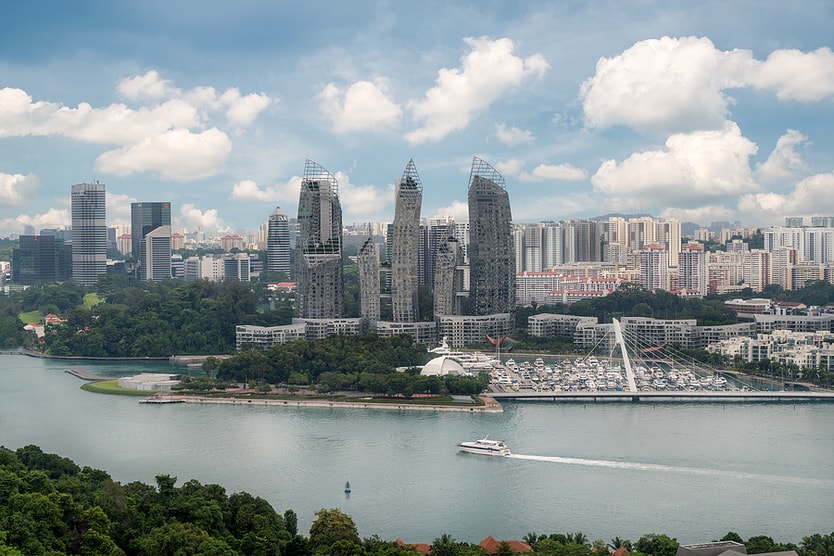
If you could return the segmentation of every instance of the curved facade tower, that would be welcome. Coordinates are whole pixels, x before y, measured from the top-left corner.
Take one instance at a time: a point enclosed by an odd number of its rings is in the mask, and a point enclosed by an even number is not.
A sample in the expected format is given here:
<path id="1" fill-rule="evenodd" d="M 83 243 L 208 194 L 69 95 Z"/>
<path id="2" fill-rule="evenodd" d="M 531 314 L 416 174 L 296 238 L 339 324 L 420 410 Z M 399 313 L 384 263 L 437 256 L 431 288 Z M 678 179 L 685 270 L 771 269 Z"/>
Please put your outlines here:
<path id="1" fill-rule="evenodd" d="M 342 217 L 338 194 L 338 182 L 332 174 L 315 162 L 307 160 L 300 190 L 298 213 L 299 234 L 296 241 L 296 252 L 297 310 L 299 318 L 340 318 L 344 316 L 344 288 L 342 262 Z"/>
<path id="2" fill-rule="evenodd" d="M 380 321 L 380 264 L 379 247 L 372 237 L 368 237 L 359 249 L 357 261 L 360 292 L 360 316 L 370 322 Z"/>
<path id="3" fill-rule="evenodd" d="M 288 216 L 280 207 L 276 207 L 270 216 L 268 221 L 267 242 L 267 270 L 271 272 L 280 272 L 290 276 L 290 246 L 289 223 Z"/>
<path id="4" fill-rule="evenodd" d="M 434 316 L 456 315 L 456 296 L 457 290 L 455 280 L 456 269 L 462 260 L 459 242 L 453 236 L 448 235 L 439 244 L 436 252 L 434 286 Z"/>
<path id="5" fill-rule="evenodd" d="M 515 257 L 511 223 L 512 219 L 509 198 L 502 175 L 491 166 L 479 158 L 474 157 L 470 176 L 468 198 L 470 237 L 469 251 L 470 265 L 470 314 L 479 316 L 512 312 L 515 307 Z"/>
<path id="6" fill-rule="evenodd" d="M 413 160 L 409 160 L 402 177 L 395 183 L 395 212 L 391 250 L 391 291 L 393 322 L 416 322 L 418 318 L 418 285 L 419 229 L 422 200 L 422 185 Z"/>

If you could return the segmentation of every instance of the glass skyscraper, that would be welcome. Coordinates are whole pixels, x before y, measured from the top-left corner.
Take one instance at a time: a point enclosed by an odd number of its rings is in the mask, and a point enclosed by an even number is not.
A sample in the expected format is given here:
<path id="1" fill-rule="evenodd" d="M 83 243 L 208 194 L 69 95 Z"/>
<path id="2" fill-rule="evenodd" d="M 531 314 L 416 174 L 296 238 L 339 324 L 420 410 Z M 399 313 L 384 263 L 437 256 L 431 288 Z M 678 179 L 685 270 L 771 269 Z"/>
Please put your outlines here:
<path id="1" fill-rule="evenodd" d="M 84 286 L 94 285 L 99 275 L 107 274 L 107 239 L 105 185 L 96 182 L 72 185 L 71 192 L 72 246 L 72 278 Z"/>
<path id="2" fill-rule="evenodd" d="M 474 157 L 470 177 L 468 199 L 470 234 L 469 254 L 470 266 L 470 287 L 469 314 L 477 316 L 513 312 L 515 307 L 515 258 L 510 203 L 503 176 L 491 166 L 478 157 Z"/>
<path id="3" fill-rule="evenodd" d="M 171 202 L 144 202 L 131 204 L 131 230 L 132 252 L 135 275 L 140 280 L 160 281 L 171 276 Z"/>
<path id="4" fill-rule="evenodd" d="M 299 234 L 296 241 L 296 252 L 297 310 L 299 318 L 313 318 L 320 319 L 344 317 L 344 283 L 342 263 L 342 214 L 338 194 L 338 182 L 332 174 L 315 162 L 307 160 L 300 190 L 298 210 Z"/>
<path id="5" fill-rule="evenodd" d="M 269 217 L 267 235 L 267 270 L 270 272 L 278 272 L 286 274 L 288 278 L 290 274 L 290 244 L 289 221 L 287 215 L 280 207 L 276 207 Z"/>
<path id="6" fill-rule="evenodd" d="M 418 260 L 420 221 L 420 216 L 422 201 L 422 185 L 413 160 L 409 160 L 402 177 L 395 183 L 395 213 L 391 246 L 391 290 L 393 322 L 416 322 L 418 318 Z"/>

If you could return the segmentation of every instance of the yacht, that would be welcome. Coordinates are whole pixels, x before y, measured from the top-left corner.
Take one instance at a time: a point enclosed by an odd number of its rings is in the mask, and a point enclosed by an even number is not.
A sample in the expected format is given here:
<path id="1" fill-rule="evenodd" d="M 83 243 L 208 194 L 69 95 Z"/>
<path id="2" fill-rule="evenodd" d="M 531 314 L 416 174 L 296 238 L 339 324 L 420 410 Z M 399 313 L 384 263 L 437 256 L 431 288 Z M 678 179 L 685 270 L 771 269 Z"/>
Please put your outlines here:
<path id="1" fill-rule="evenodd" d="M 509 456 L 511 453 L 508 447 L 503 441 L 485 439 L 475 440 L 477 441 L 460 442 L 457 446 L 459 450 L 470 453 L 492 456 Z"/>

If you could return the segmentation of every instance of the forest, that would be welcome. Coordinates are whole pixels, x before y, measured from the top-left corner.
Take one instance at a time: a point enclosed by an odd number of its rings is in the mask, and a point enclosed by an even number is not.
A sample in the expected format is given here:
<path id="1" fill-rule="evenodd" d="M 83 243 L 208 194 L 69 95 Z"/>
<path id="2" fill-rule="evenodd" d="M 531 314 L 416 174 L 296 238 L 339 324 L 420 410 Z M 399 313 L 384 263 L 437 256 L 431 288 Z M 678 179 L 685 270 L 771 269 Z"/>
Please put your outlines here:
<path id="1" fill-rule="evenodd" d="M 203 484 L 193 479 L 178 485 L 176 476 L 157 474 L 155 486 L 137 482 L 121 484 L 104 471 L 82 466 L 60 455 L 44 453 L 38 446 L 30 445 L 14 450 L 0 446 L 0 556 L 77 554 L 81 555 L 214 556 L 250 555 L 267 556 L 412 556 L 419 554 L 414 547 L 375 535 L 362 539 L 352 518 L 336 508 L 317 510 L 308 534 L 298 531 L 298 516 L 291 508 L 279 513 L 267 500 L 246 492 L 228 494 L 220 484 Z M 550 556 L 608 556 L 621 546 L 638 556 L 675 556 L 679 543 L 674 537 L 650 532 L 633 542 L 620 537 L 591 541 L 582 532 L 541 535 L 528 532 L 519 539 L 530 545 L 532 553 Z M 834 533 L 804 536 L 799 544 L 777 542 L 763 534 L 744 540 L 732 531 L 719 540 L 731 540 L 745 544 L 748 554 L 795 550 L 799 556 L 834 556 Z M 479 545 L 455 540 L 451 534 L 443 532 L 431 542 L 429 556 L 487 556 L 486 551 Z M 507 541 L 501 541 L 495 554 L 509 556 L 516 553 Z"/>
<path id="2" fill-rule="evenodd" d="M 270 326 L 292 323 L 295 294 L 280 294 L 268 291 L 266 282 L 206 281 L 183 282 L 171 279 L 160 283 L 141 282 L 124 275 L 105 275 L 93 288 L 85 288 L 71 281 L 56 285 L 32 286 L 23 291 L 0 296 L 0 348 L 16 348 L 22 346 L 51 355 L 97 357 L 167 357 L 173 354 L 230 354 L 235 352 L 235 325 L 242 324 Z M 534 313 L 550 312 L 597 317 L 601 323 L 625 316 L 643 316 L 664 319 L 696 319 L 699 325 L 717 325 L 737 322 L 735 314 L 724 307 L 724 300 L 733 297 L 761 297 L 824 306 L 834 302 L 834 284 L 820 280 L 799 290 L 783 291 L 778 286 L 769 286 L 761 293 L 745 291 L 733 296 L 708 296 L 702 299 L 680 297 L 665 291 L 648 292 L 630 283 L 611 295 L 570 304 L 519 306 L 516 311 L 516 329 L 511 336 L 517 350 L 546 350 L 556 353 L 570 352 L 574 346 L 569 338 L 543 340 L 527 336 L 527 318 Z M 66 318 L 65 324 L 48 325 L 44 338 L 37 342 L 23 330 L 24 323 L 43 318 L 49 312 Z M 358 316 L 356 276 L 350 280 L 346 279 L 345 294 L 348 316 Z M 430 319 L 430 290 L 421 287 L 423 319 Z M 486 343 L 469 347 L 487 349 Z"/>

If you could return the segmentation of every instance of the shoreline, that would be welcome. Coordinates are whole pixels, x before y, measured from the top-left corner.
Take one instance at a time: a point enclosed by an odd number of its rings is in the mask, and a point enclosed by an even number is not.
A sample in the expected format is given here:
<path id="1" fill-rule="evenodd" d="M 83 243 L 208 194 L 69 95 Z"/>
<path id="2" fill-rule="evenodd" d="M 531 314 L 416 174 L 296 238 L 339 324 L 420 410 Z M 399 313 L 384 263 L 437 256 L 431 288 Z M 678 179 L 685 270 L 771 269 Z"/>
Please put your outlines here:
<path id="1" fill-rule="evenodd" d="M 242 399 L 230 397 L 220 398 L 213 398 L 202 396 L 159 394 L 142 399 L 138 403 L 151 404 L 191 403 L 204 404 L 215 404 L 256 406 L 317 407 L 324 407 L 368 409 L 432 411 L 442 411 L 484 413 L 503 413 L 503 408 L 499 402 L 490 396 L 479 396 L 484 405 L 476 405 L 468 406 L 464 405 L 414 404 L 398 402 L 366 402 L 358 401 L 354 402 L 317 399 Z"/>

